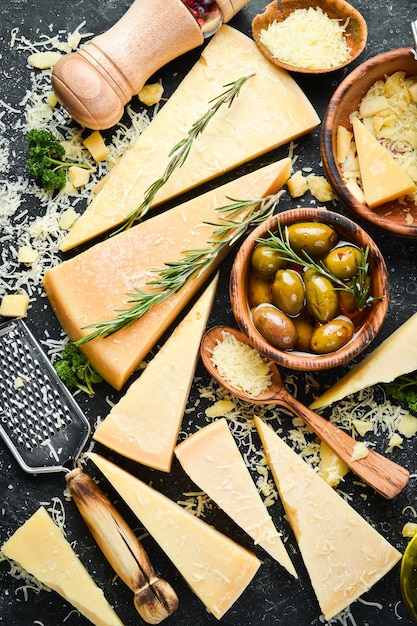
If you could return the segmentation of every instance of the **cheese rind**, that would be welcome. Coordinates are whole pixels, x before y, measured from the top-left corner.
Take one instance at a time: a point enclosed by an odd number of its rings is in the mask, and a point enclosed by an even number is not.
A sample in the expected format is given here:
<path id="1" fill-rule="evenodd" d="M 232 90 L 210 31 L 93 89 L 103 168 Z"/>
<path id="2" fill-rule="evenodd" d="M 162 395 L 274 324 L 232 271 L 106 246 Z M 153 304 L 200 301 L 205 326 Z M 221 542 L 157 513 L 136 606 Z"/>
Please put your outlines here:
<path id="1" fill-rule="evenodd" d="M 190 587 L 214 616 L 219 619 L 228 611 L 250 583 L 261 564 L 255 555 L 230 539 L 162 494 L 96 453 L 87 454 L 121 496 L 178 569 Z"/>
<path id="2" fill-rule="evenodd" d="M 184 469 L 195 483 L 203 490 L 240 526 L 251 536 L 255 543 L 259 545 L 284 567 L 297 579 L 297 574 L 281 539 L 245 464 L 225 419 L 221 418 L 204 427 L 187 438 L 175 448 L 175 453 Z"/>
<path id="3" fill-rule="evenodd" d="M 2 546 L 2 551 L 5 556 L 15 561 L 24 569 L 49 588 L 54 590 L 70 603 L 96 626 L 123 626 L 121 621 L 105 598 L 103 592 L 95 583 L 66 539 L 61 531 L 51 518 L 44 507 L 40 507 Z"/>
<path id="4" fill-rule="evenodd" d="M 402 555 L 362 517 L 293 450 L 259 417 L 255 417 L 255 422 L 275 481 L 318 600 L 325 619 L 329 620 L 366 592 L 399 562 Z"/>
<path id="5" fill-rule="evenodd" d="M 156 196 L 153 207 L 176 196 L 314 129 L 321 122 L 309 101 L 291 76 L 265 59 L 252 39 L 227 25 L 223 25 L 212 38 L 200 58 L 169 99 L 138 138 L 108 174 L 102 187 L 60 246 L 64 252 L 119 225 L 129 213 L 141 205 L 148 188 L 163 175 L 170 159 L 169 155 L 175 146 L 186 137 L 190 128 L 211 106 L 210 102 L 225 91 L 225 85 L 245 76 L 253 74 L 232 104 L 221 107 L 210 121 L 202 134 L 194 141 L 189 154 L 183 165 L 175 170 Z"/>
<path id="6" fill-rule="evenodd" d="M 192 308 L 138 378 L 129 388 L 124 396 L 113 407 L 108 415 L 99 425 L 94 434 L 94 439 L 102 444 L 135 461 L 162 471 L 170 472 L 174 450 L 189 394 L 199 353 L 200 342 L 208 320 L 218 281 L 217 275 Z"/>
<path id="7" fill-rule="evenodd" d="M 217 227 L 206 222 L 218 223 L 225 214 L 217 209 L 231 203 L 230 198 L 245 200 L 260 198 L 277 192 L 290 176 L 291 160 L 287 158 L 259 169 L 149 219 L 128 230 L 97 244 L 84 252 L 46 271 L 44 278 L 44 288 L 57 317 L 70 339 L 75 341 L 91 332 L 86 326 L 114 318 L 119 310 L 130 308 L 129 296 L 135 288 L 150 292 L 149 281 L 158 277 L 157 270 L 164 268 L 166 263 L 180 260 L 186 250 L 206 249 Z M 133 324 L 106 338 L 98 338 L 84 345 L 83 351 L 95 369 L 116 389 L 120 389 L 182 310 L 202 286 L 230 249 L 228 248 L 214 260 L 206 270 L 188 280 L 180 290 L 153 308 Z"/>
<path id="8" fill-rule="evenodd" d="M 325 407 L 341 399 L 378 383 L 387 383 L 404 374 L 417 370 L 417 313 L 415 313 L 375 349 L 330 388 L 310 404 L 310 408 L 315 409 Z"/>
<path id="9" fill-rule="evenodd" d="M 366 203 L 371 209 L 387 202 L 416 191 L 417 187 L 411 178 L 403 171 L 395 160 L 390 154 L 378 141 L 359 119 L 354 117 L 352 123 L 362 182 Z"/>

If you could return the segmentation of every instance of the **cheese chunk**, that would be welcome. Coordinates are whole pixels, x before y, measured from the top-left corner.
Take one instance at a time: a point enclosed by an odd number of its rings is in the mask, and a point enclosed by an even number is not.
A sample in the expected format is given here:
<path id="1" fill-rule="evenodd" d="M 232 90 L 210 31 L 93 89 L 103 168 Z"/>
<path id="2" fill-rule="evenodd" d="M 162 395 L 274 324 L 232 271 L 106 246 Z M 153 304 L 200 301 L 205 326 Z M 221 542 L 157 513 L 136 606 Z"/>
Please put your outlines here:
<path id="1" fill-rule="evenodd" d="M 297 574 L 280 537 L 245 464 L 225 419 L 223 418 L 215 421 L 188 437 L 175 448 L 175 453 L 185 471 L 189 474 L 194 483 L 204 491 L 240 526 L 251 536 L 255 543 L 258 544 L 284 567 L 297 579 Z"/>
<path id="2" fill-rule="evenodd" d="M 29 297 L 27 293 L 22 292 L 17 294 L 8 294 L 3 297 L 1 301 L 0 308 L 0 316 L 9 317 L 22 317 L 26 316 L 29 305 Z"/>
<path id="3" fill-rule="evenodd" d="M 164 268 L 167 262 L 180 260 L 185 250 L 206 248 L 217 227 L 206 224 L 209 220 L 218 224 L 224 213 L 215 209 L 231 203 L 229 198 L 240 199 L 259 198 L 278 191 L 289 177 L 291 164 L 287 158 L 239 178 L 143 222 L 132 228 L 94 246 L 80 254 L 47 271 L 44 278 L 44 287 L 56 315 L 71 340 L 77 340 L 91 331 L 87 325 L 114 318 L 119 310 L 129 308 L 129 295 L 137 288 L 150 291 L 147 283 L 157 277 L 156 270 Z M 203 285 L 209 275 L 229 250 L 228 247 L 201 275 L 193 277 L 176 293 L 160 304 L 155 306 L 135 323 L 122 329 L 108 338 L 98 338 L 84 345 L 83 351 L 97 371 L 116 389 L 120 389 L 132 373 L 185 306 Z"/>
<path id="4" fill-rule="evenodd" d="M 94 452 L 88 455 L 118 492 L 177 568 L 193 591 L 216 618 L 220 619 L 241 595 L 253 578 L 261 564 L 255 555 L 230 539 L 202 520 L 187 511 L 167 497 Z"/>
<path id="5" fill-rule="evenodd" d="M 16 562 L 25 570 L 46 586 L 58 593 L 96 626 L 123 626 L 121 621 L 105 598 L 102 591 L 93 580 L 58 527 L 53 521 L 44 507 L 40 507 L 2 546 L 2 552 L 8 558 Z"/>
<path id="6" fill-rule="evenodd" d="M 355 366 L 329 389 L 311 403 L 310 408 L 315 409 L 325 407 L 341 399 L 378 383 L 387 383 L 404 374 L 417 370 L 417 313 L 415 313 L 393 333 L 363 359 L 360 363 Z"/>
<path id="7" fill-rule="evenodd" d="M 169 154 L 178 143 L 185 138 L 192 125 L 205 114 L 211 106 L 210 102 L 225 91 L 225 85 L 245 76 L 253 75 L 232 104 L 220 107 L 203 132 L 195 141 L 184 164 L 174 172 L 155 198 L 154 206 L 174 197 L 314 129 L 321 122 L 309 101 L 291 76 L 265 59 L 252 39 L 227 25 L 223 25 L 209 42 L 198 61 L 144 131 L 109 173 L 101 189 L 61 245 L 61 250 L 68 250 L 120 224 L 130 212 L 140 206 L 146 191 L 154 182 L 162 177 L 170 159 Z"/>
<path id="8" fill-rule="evenodd" d="M 400 167 L 393 157 L 378 141 L 359 119 L 355 117 L 352 122 L 364 194 L 367 205 L 371 208 L 377 207 L 387 202 L 416 191 L 417 187 L 413 181 Z"/>
<path id="9" fill-rule="evenodd" d="M 95 440 L 123 455 L 138 462 L 162 471 L 170 472 L 174 450 L 189 394 L 199 353 L 200 342 L 208 320 L 218 281 L 216 277 L 139 377 L 96 429 L 94 436 Z"/>
<path id="10" fill-rule="evenodd" d="M 366 592 L 399 562 L 402 555 L 366 521 L 328 484 L 259 417 L 254 417 L 268 461 L 316 595 L 325 620 L 329 620 Z"/>
<path id="11" fill-rule="evenodd" d="M 105 144 L 103 137 L 99 131 L 93 131 L 85 140 L 84 138 L 83 144 L 88 150 L 95 161 L 99 162 L 106 159 L 109 154 L 109 150 Z"/>

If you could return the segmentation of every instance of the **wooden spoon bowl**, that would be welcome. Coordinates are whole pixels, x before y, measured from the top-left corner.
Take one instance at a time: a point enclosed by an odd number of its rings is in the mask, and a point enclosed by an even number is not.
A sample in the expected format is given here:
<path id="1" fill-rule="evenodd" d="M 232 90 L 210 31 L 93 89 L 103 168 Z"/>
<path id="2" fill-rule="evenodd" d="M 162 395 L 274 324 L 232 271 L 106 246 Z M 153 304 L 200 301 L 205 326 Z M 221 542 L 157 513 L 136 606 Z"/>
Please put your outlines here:
<path id="1" fill-rule="evenodd" d="M 246 402 L 257 404 L 276 404 L 282 406 L 291 411 L 305 422 L 321 440 L 325 441 L 348 466 L 352 471 L 384 497 L 389 499 L 395 497 L 407 484 L 409 477 L 409 471 L 370 449 L 366 457 L 353 461 L 352 456 L 357 442 L 349 435 L 333 424 L 301 403 L 288 392 L 283 383 L 277 366 L 273 363 L 269 364 L 271 375 L 271 386 L 266 390 L 255 397 L 233 386 L 221 376 L 211 357 L 213 350 L 217 344 L 223 340 L 223 332 L 231 333 L 240 342 L 251 345 L 244 334 L 234 328 L 226 327 L 215 327 L 205 333 L 201 345 L 201 355 L 204 365 L 211 376 L 230 392 Z"/>
<path id="2" fill-rule="evenodd" d="M 264 12 L 255 16 L 252 22 L 252 35 L 257 46 L 264 56 L 273 64 L 292 72 L 299 72 L 307 74 L 320 74 L 338 70 L 354 61 L 363 51 L 366 44 L 368 31 L 366 22 L 362 15 L 345 0 L 281 0 L 280 2 L 274 1 L 267 5 Z M 261 31 L 267 28 L 273 21 L 282 22 L 297 9 L 306 9 L 311 8 L 321 8 L 330 19 L 338 19 L 342 25 L 349 19 L 344 35 L 350 52 L 348 60 L 343 63 L 333 67 L 316 69 L 292 65 L 274 57 L 269 49 L 261 41 Z"/>

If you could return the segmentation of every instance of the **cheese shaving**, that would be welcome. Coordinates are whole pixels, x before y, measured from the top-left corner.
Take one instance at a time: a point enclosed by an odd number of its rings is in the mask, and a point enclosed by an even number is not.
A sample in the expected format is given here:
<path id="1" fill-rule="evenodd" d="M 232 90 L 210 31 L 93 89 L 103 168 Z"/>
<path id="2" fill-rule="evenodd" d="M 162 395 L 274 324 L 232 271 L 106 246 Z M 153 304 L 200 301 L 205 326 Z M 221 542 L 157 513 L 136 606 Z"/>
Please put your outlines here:
<path id="1" fill-rule="evenodd" d="M 253 396 L 258 396 L 263 392 L 267 390 L 271 383 L 271 375 L 270 368 L 268 364 L 255 349 L 244 343 L 239 341 L 230 332 L 222 332 L 222 341 L 218 341 L 212 352 L 211 360 L 223 378 L 236 389 L 246 392 Z"/>
<path id="2" fill-rule="evenodd" d="M 350 53 L 344 34 L 348 24 L 348 20 L 342 25 L 339 20 L 329 18 L 327 14 L 319 7 L 315 8 L 310 7 L 306 9 L 296 9 L 282 22 L 273 21 L 266 29 L 261 29 L 260 40 L 270 51 L 274 57 L 288 64 L 309 69 L 327 69 L 336 67 L 348 61 Z"/>

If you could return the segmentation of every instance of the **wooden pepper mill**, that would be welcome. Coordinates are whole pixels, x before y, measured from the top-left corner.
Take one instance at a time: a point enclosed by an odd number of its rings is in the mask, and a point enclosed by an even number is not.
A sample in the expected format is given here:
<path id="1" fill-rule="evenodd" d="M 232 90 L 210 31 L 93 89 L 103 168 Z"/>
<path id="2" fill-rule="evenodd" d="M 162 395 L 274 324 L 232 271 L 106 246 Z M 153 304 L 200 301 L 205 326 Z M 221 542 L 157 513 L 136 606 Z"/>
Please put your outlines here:
<path id="1" fill-rule="evenodd" d="M 55 66 L 52 75 L 52 86 L 59 102 L 78 123 L 90 129 L 99 130 L 109 128 L 118 122 L 123 115 L 124 107 L 143 86 L 148 78 L 167 63 L 203 43 L 205 37 L 212 35 L 222 23 L 229 21 L 249 0 L 136 0 L 119 21 L 106 32 L 95 37 L 77 52 L 68 54 L 61 58 Z"/>

